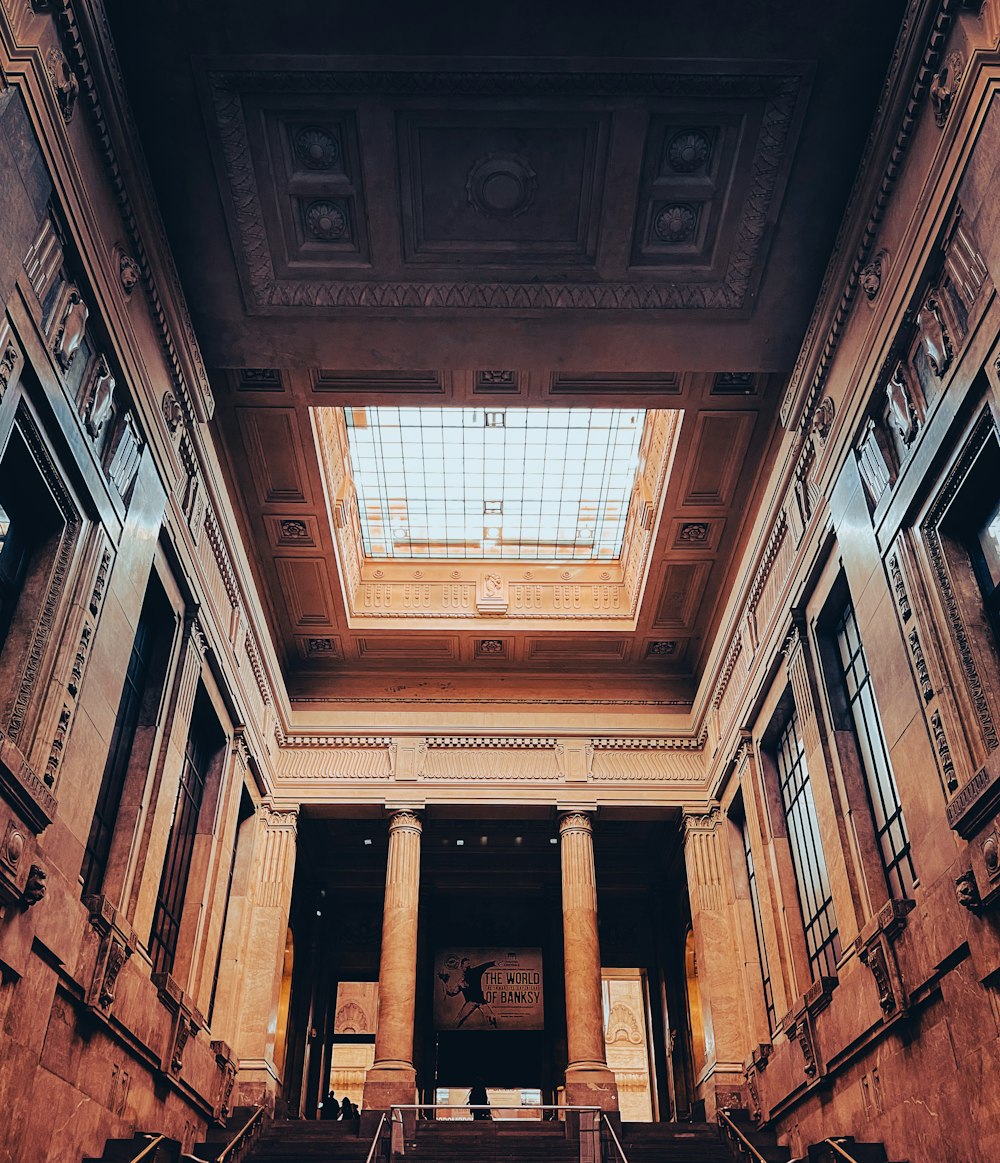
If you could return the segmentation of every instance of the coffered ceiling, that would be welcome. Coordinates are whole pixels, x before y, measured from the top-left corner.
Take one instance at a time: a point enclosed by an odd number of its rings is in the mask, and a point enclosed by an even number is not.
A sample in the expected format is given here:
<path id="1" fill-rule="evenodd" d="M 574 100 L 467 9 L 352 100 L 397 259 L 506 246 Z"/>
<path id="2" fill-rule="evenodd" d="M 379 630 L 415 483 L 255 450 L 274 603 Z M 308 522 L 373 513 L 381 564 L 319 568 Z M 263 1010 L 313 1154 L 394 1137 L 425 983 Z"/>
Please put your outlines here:
<path id="1" fill-rule="evenodd" d="M 468 703 L 487 690 L 526 702 L 563 693 L 567 702 L 673 707 L 691 701 L 775 443 L 776 406 L 802 338 L 879 96 L 903 4 L 851 1 L 818 9 L 792 1 L 640 4 L 624 12 L 580 5 L 367 5 L 176 3 L 158 8 L 155 35 L 139 6 L 114 0 L 110 16 L 158 199 L 217 397 L 216 432 L 291 693 L 298 700 Z M 640 469 L 620 562 L 506 563 L 493 581 L 486 562 L 372 561 L 349 548 L 358 505 L 349 474 L 336 474 L 338 409 L 373 406 L 634 407 L 676 417 Z"/>

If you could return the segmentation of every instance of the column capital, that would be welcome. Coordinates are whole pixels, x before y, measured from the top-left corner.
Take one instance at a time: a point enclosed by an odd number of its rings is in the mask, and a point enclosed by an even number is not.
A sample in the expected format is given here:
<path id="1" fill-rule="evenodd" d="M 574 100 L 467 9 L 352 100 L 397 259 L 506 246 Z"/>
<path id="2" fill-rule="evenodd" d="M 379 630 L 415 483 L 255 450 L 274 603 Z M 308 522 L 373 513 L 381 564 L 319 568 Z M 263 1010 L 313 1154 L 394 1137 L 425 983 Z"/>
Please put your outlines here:
<path id="1" fill-rule="evenodd" d="M 695 832 L 714 832 L 722 820 L 722 813 L 720 805 L 713 805 L 703 812 L 693 812 L 685 809 L 683 816 L 683 822 L 685 835 Z"/>
<path id="2" fill-rule="evenodd" d="M 279 807 L 265 802 L 260 805 L 260 815 L 268 829 L 285 830 L 296 833 L 299 814 L 299 807 Z"/>
<path id="3" fill-rule="evenodd" d="M 593 817 L 595 813 L 594 809 L 574 808 L 568 808 L 560 811 L 558 815 L 558 822 L 559 832 L 561 837 L 571 833 L 584 833 L 591 835 L 593 831 Z"/>
<path id="4" fill-rule="evenodd" d="M 386 810 L 388 815 L 390 833 L 401 831 L 411 831 L 420 834 L 422 830 L 422 819 L 419 811 L 416 807 L 387 806 Z"/>

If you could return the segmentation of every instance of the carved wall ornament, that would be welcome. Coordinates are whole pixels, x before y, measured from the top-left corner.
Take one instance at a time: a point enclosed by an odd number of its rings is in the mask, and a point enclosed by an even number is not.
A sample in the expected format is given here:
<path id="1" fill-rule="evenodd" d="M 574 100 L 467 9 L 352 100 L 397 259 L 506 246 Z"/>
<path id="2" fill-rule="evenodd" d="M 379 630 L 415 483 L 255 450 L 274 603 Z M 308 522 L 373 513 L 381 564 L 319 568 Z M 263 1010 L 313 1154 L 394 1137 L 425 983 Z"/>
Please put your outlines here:
<path id="1" fill-rule="evenodd" d="M 653 217 L 653 231 L 660 241 L 669 245 L 680 245 L 689 242 L 694 238 L 698 223 L 699 213 L 696 205 L 685 203 L 672 203 L 661 207 Z"/>
<path id="2" fill-rule="evenodd" d="M 334 645 L 332 639 L 324 637 L 322 638 L 309 638 L 307 642 L 307 649 L 309 653 L 330 653 L 334 652 Z"/>
<path id="3" fill-rule="evenodd" d="M 9 818 L 3 842 L 0 846 L 0 861 L 8 867 L 12 872 L 16 872 L 24 852 L 27 839 L 26 834 L 21 826 L 13 820 Z"/>
<path id="4" fill-rule="evenodd" d="M 177 398 L 171 391 L 167 390 L 161 400 L 161 411 L 168 429 L 171 434 L 175 433 L 183 421 L 183 410 Z"/>
<path id="5" fill-rule="evenodd" d="M 106 549 L 102 555 L 89 604 L 89 609 L 92 615 L 96 616 L 102 602 L 107 582 L 107 578 L 111 562 L 111 551 Z"/>
<path id="6" fill-rule="evenodd" d="M 25 909 L 31 908 L 42 900 L 46 894 L 47 888 L 46 882 L 47 872 L 41 865 L 32 864 L 29 871 L 25 887 L 22 896 L 22 904 Z"/>
<path id="7" fill-rule="evenodd" d="M 481 655 L 491 655 L 496 656 L 505 654 L 505 649 L 503 640 L 497 639 L 484 639 L 477 642 L 477 653 Z"/>
<path id="8" fill-rule="evenodd" d="M 56 100 L 65 123 L 69 123 L 73 116 L 79 94 L 79 83 L 75 74 L 65 57 L 57 48 L 51 48 L 46 59 L 47 70 L 53 87 Z"/>
<path id="9" fill-rule="evenodd" d="M 930 723 L 946 785 L 949 791 L 957 790 L 958 783 L 950 748 L 939 711 L 931 715 Z"/>
<path id="10" fill-rule="evenodd" d="M 76 699 L 80 687 L 92 633 L 92 628 L 89 624 L 85 624 L 82 630 L 78 648 L 73 661 L 70 680 L 67 686 L 69 693 Z"/>
<path id="11" fill-rule="evenodd" d="M 711 143 L 704 132 L 692 129 L 682 131 L 673 135 L 666 143 L 665 153 L 667 163 L 674 172 L 689 174 L 705 169 L 711 155 Z"/>
<path id="12" fill-rule="evenodd" d="M 909 384 L 903 366 L 899 365 L 887 383 L 886 390 L 889 423 L 896 432 L 904 448 L 909 449 L 917 436 L 920 426 L 919 417 L 912 398 Z"/>
<path id="13" fill-rule="evenodd" d="M 973 871 L 971 869 L 964 872 L 955 878 L 956 893 L 959 904 L 970 911 L 977 912 L 981 906 L 981 898 Z"/>
<path id="14" fill-rule="evenodd" d="M 859 950 L 859 960 L 869 968 L 875 981 L 881 1010 L 887 1016 L 896 1011 L 898 1005 L 893 988 L 884 947 L 881 941 L 877 941 Z"/>
<path id="15" fill-rule="evenodd" d="M 913 628 L 908 635 L 910 650 L 924 702 L 930 702 L 934 697 L 935 693 L 930 679 L 927 665 L 917 631 Z"/>
<path id="16" fill-rule="evenodd" d="M 817 1073 L 817 1065 L 810 1024 L 807 1018 L 803 1016 L 797 1021 L 789 1032 L 790 1036 L 795 1037 L 799 1044 L 803 1057 L 803 1068 L 806 1075 L 812 1079 Z"/>
<path id="17" fill-rule="evenodd" d="M 677 649 L 677 642 L 672 640 L 659 640 L 650 642 L 647 648 L 647 656 L 671 656 L 675 654 Z"/>
<path id="18" fill-rule="evenodd" d="M 115 938 L 111 942 L 98 996 L 98 1003 L 100 1008 L 109 1012 L 115 1000 L 115 988 L 120 973 L 132 951 L 126 943 Z"/>
<path id="19" fill-rule="evenodd" d="M 64 704 L 61 710 L 43 777 L 46 785 L 53 786 L 64 749 L 72 717 L 72 711 L 70 706 Z"/>
<path id="20" fill-rule="evenodd" d="M 817 407 L 813 417 L 812 430 L 822 441 L 826 441 L 830 434 L 835 416 L 835 407 L 834 402 L 830 396 L 825 396 Z"/>
<path id="21" fill-rule="evenodd" d="M 883 260 L 885 256 L 885 251 L 879 251 L 861 270 L 859 276 L 859 284 L 868 301 L 872 302 L 877 296 L 881 287 L 883 275 Z"/>
<path id="22" fill-rule="evenodd" d="M 529 209 L 533 202 L 537 191 L 537 175 L 528 162 L 517 154 L 489 153 L 476 161 L 470 169 L 466 181 L 466 193 L 469 204 L 478 212 L 488 218 L 504 220 L 515 218 Z"/>
<path id="23" fill-rule="evenodd" d="M 78 290 L 74 289 L 69 295 L 56 336 L 53 351 L 60 366 L 64 371 L 68 370 L 75 354 L 84 338 L 89 311 Z"/>
<path id="24" fill-rule="evenodd" d="M 926 300 L 917 317 L 917 323 L 922 345 L 932 370 L 937 377 L 941 378 L 949 366 L 953 357 L 953 347 L 937 300 L 932 294 Z"/>
<path id="25" fill-rule="evenodd" d="M 116 380 L 110 369 L 106 358 L 102 355 L 99 360 L 96 373 L 86 405 L 84 414 L 85 426 L 92 439 L 98 439 L 105 424 L 112 412 L 114 391 Z"/>
<path id="26" fill-rule="evenodd" d="M 18 352 L 13 343 L 8 342 L 0 359 L 0 401 L 8 389 L 18 358 Z"/>
<path id="27" fill-rule="evenodd" d="M 751 395 L 756 387 L 756 374 L 752 372 L 730 372 L 716 373 L 713 381 L 712 394 L 727 395 Z"/>
<path id="28" fill-rule="evenodd" d="M 987 835 L 981 843 L 981 850 L 984 864 L 987 874 L 991 880 L 995 880 L 1000 874 L 1000 841 L 995 830 Z"/>
<path id="29" fill-rule="evenodd" d="M 503 369 L 478 370 L 476 381 L 476 390 L 489 391 L 517 391 L 517 379 L 515 370 Z"/>
<path id="30" fill-rule="evenodd" d="M 710 529 L 709 522 L 687 522 L 681 525 L 677 538 L 678 543 L 693 544 L 701 544 L 708 540 Z"/>
<path id="31" fill-rule="evenodd" d="M 141 270 L 138 263 L 123 249 L 117 248 L 119 282 L 126 299 L 130 297 L 141 276 Z"/>
<path id="32" fill-rule="evenodd" d="M 901 619 L 904 623 L 910 619 L 912 612 L 897 554 L 893 554 L 889 559 L 889 565 L 890 575 Z"/>
<path id="33" fill-rule="evenodd" d="M 346 204 L 338 201 L 321 199 L 310 202 L 305 208 L 303 214 L 303 223 L 308 234 L 318 241 L 327 242 L 339 241 L 349 235 L 349 216 Z"/>
<path id="34" fill-rule="evenodd" d="M 283 538 L 290 540 L 309 540 L 309 531 L 306 522 L 298 519 L 284 519 L 279 521 L 279 527 Z"/>
<path id="35" fill-rule="evenodd" d="M 307 126 L 298 130 L 293 139 L 293 148 L 297 160 L 308 169 L 318 171 L 327 171 L 340 168 L 342 151 L 338 135 L 331 129 L 314 126 Z"/>
<path id="36" fill-rule="evenodd" d="M 930 87 L 930 96 L 936 124 L 941 128 L 945 125 L 953 103 L 954 97 L 963 76 L 964 58 L 960 51 L 953 51 L 947 58 L 944 64 L 932 79 Z"/>

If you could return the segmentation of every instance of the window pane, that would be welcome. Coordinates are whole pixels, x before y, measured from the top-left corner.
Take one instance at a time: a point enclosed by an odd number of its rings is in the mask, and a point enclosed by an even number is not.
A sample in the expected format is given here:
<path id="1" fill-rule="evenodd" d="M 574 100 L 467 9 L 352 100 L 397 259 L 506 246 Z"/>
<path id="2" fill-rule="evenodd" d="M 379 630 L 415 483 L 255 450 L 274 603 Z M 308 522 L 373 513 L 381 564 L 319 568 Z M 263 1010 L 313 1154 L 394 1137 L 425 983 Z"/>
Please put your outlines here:
<path id="1" fill-rule="evenodd" d="M 841 950 L 836 916 L 803 746 L 797 727 L 797 716 L 794 710 L 778 741 L 776 758 L 781 795 L 786 817 L 791 852 L 805 933 L 807 952 L 814 975 L 834 975 Z"/>
<path id="2" fill-rule="evenodd" d="M 841 669 L 883 865 L 891 895 L 897 897 L 911 896 L 916 880 L 905 822 L 883 733 L 853 605 L 849 601 L 837 623 L 836 640 Z"/>

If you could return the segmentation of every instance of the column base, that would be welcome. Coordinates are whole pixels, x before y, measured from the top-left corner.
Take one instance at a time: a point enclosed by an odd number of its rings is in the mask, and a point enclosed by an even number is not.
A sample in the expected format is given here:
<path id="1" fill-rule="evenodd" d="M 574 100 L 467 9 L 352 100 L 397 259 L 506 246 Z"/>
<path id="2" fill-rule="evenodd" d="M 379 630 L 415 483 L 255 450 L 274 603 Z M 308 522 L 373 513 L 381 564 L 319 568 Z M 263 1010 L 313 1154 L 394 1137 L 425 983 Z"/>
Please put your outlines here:
<path id="1" fill-rule="evenodd" d="M 565 1077 L 565 1095 L 567 1104 L 573 1106 L 587 1106 L 598 1107 L 605 1111 L 617 1111 L 619 1107 L 618 1092 L 614 1072 L 607 1067 L 596 1064 L 568 1067 Z"/>
<path id="2" fill-rule="evenodd" d="M 364 1087 L 362 1104 L 364 1111 L 385 1111 L 394 1105 L 404 1105 L 415 1104 L 417 1100 L 415 1074 L 414 1067 L 407 1065 L 391 1066 L 374 1066 L 368 1070 Z"/>

